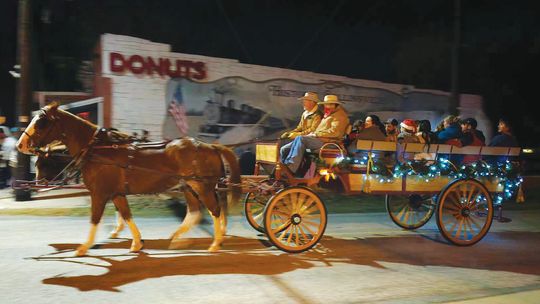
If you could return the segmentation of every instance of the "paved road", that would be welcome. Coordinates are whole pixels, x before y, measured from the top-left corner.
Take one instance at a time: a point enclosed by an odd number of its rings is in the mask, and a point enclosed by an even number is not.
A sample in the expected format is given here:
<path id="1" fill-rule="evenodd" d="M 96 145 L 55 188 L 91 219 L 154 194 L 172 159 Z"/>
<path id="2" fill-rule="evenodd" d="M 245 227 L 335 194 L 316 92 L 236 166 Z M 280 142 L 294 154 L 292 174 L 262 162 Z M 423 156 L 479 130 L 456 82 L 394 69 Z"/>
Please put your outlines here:
<path id="1" fill-rule="evenodd" d="M 540 293 L 540 211 L 519 214 L 508 212 L 513 221 L 509 223 L 494 222 L 491 231 L 483 241 L 472 247 L 458 247 L 447 244 L 439 235 L 433 220 L 424 228 L 416 232 L 399 230 L 384 214 L 361 214 L 331 215 L 326 236 L 318 247 L 310 252 L 296 255 L 283 253 L 267 245 L 262 236 L 258 236 L 241 217 L 233 217 L 229 227 L 230 235 L 222 252 L 211 255 L 204 250 L 210 243 L 211 226 L 201 225 L 186 236 L 186 249 L 170 250 L 167 238 L 180 222 L 174 218 L 136 219 L 145 240 L 145 248 L 141 254 L 128 254 L 129 241 L 125 239 L 113 240 L 105 239 L 112 226 L 113 218 L 106 218 L 98 234 L 98 248 L 91 249 L 88 257 L 73 258 L 73 249 L 87 236 L 88 218 L 59 217 L 0 216 L 0 303 L 296 303 L 425 303 L 463 301 L 473 303 L 538 303 Z"/>

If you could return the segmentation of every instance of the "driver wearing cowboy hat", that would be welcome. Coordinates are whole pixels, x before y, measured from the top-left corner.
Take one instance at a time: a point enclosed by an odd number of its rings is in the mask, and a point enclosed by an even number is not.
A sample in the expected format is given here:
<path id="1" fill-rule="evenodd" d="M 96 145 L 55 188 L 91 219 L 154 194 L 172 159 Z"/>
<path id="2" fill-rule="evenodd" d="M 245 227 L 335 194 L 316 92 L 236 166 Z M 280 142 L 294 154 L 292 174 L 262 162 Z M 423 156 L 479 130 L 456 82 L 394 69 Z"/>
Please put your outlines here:
<path id="1" fill-rule="evenodd" d="M 294 175 L 299 167 L 306 149 L 317 150 L 321 148 L 325 142 L 330 141 L 341 140 L 346 132 L 346 129 L 349 124 L 349 119 L 343 107 L 343 103 L 339 101 L 337 95 L 326 95 L 323 102 L 319 102 L 318 104 L 324 105 L 324 115 L 319 125 L 313 132 L 297 137 L 290 143 L 281 147 L 281 162 L 287 166 Z"/>
<path id="2" fill-rule="evenodd" d="M 306 92 L 305 95 L 297 99 L 302 101 L 304 110 L 299 123 L 295 129 L 286 132 L 281 135 L 280 138 L 285 139 L 293 139 L 298 136 L 302 135 L 306 135 L 315 131 L 315 130 L 321 121 L 323 115 L 318 106 L 318 104 L 320 101 L 317 94 L 313 92 Z"/>

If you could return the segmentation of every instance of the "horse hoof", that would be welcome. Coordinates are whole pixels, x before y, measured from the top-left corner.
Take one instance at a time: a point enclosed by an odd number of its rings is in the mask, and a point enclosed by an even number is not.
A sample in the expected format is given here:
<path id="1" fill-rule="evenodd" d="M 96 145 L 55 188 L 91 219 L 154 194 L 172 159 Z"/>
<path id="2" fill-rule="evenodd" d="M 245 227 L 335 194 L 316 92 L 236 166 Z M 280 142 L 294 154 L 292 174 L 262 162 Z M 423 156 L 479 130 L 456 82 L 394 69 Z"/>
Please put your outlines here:
<path id="1" fill-rule="evenodd" d="M 111 232 L 109 236 L 110 239 L 117 239 L 119 234 L 118 232 Z"/>
<path id="2" fill-rule="evenodd" d="M 84 246 L 80 245 L 82 246 L 79 246 L 76 250 L 75 256 L 81 257 L 79 256 L 85 256 L 88 249 Z"/>
<path id="3" fill-rule="evenodd" d="M 221 248 L 221 246 L 219 245 L 212 245 L 208 248 L 208 252 L 218 252 Z"/>
<path id="4" fill-rule="evenodd" d="M 172 239 L 170 243 L 168 249 L 172 250 L 189 248 L 194 242 L 192 241 L 194 240 L 187 239 L 183 239 L 179 238 L 181 239 Z"/>
<path id="5" fill-rule="evenodd" d="M 134 253 L 135 252 L 139 252 L 142 248 L 143 247 L 142 243 L 133 243 L 130 248 L 130 252 Z"/>

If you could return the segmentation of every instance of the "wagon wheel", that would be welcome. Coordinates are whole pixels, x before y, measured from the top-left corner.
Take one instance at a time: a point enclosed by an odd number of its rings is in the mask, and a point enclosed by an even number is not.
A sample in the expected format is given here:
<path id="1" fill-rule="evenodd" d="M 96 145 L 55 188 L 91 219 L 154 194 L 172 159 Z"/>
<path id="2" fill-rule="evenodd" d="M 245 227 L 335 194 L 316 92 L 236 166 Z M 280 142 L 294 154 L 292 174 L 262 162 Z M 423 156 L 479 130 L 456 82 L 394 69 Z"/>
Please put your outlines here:
<path id="1" fill-rule="evenodd" d="M 256 230 L 263 233 L 265 232 L 263 225 L 264 217 L 264 209 L 271 195 L 267 195 L 254 192 L 248 192 L 245 197 L 244 202 L 244 210 L 245 216 L 249 224 Z"/>
<path id="2" fill-rule="evenodd" d="M 272 196 L 274 194 L 285 187 L 285 184 L 281 181 L 270 179 L 259 181 L 258 187 L 258 191 L 248 192 L 244 199 L 244 213 L 249 224 L 255 229 L 260 232 L 265 233 L 264 227 L 264 209 L 267 203 Z"/>
<path id="3" fill-rule="evenodd" d="M 437 224 L 442 235 L 450 242 L 457 245 L 464 246 L 473 245 L 482 239 L 488 232 L 492 223 L 493 215 L 493 206 L 490 194 L 484 185 L 478 181 L 473 179 L 461 179 L 451 183 L 444 188 L 439 196 L 437 210 Z"/>
<path id="4" fill-rule="evenodd" d="M 405 229 L 409 229 L 410 230 L 419 228 L 426 224 L 431 218 L 435 210 L 435 204 L 433 200 L 433 196 L 413 194 L 411 195 L 386 195 L 385 199 L 386 209 L 392 221 L 397 225 Z"/>
<path id="5" fill-rule="evenodd" d="M 292 253 L 296 253 L 306 251 L 316 245 L 324 233 L 327 223 L 327 212 L 324 204 L 320 197 L 308 188 L 296 186 L 283 189 L 271 198 L 265 209 L 264 222 L 265 229 L 270 240 L 275 246 L 284 251 Z"/>

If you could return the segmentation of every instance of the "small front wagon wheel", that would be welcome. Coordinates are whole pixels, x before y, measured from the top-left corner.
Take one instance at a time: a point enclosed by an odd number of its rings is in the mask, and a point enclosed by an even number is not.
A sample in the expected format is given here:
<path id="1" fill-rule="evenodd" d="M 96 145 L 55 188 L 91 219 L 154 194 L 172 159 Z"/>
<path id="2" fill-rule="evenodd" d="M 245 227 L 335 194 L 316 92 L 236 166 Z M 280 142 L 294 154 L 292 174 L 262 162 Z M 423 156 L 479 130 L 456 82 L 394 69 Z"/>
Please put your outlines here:
<path id="1" fill-rule="evenodd" d="M 397 225 L 405 229 L 411 230 L 420 228 L 430 220 L 435 210 L 435 206 L 433 196 L 413 194 L 411 195 L 386 195 L 385 202 L 387 211 L 392 221 Z"/>
<path id="2" fill-rule="evenodd" d="M 244 202 L 244 213 L 249 224 L 256 230 L 263 233 L 265 232 L 263 225 L 264 215 L 264 209 L 270 196 L 271 195 L 264 195 L 253 192 L 248 192 L 245 197 Z"/>
<path id="3" fill-rule="evenodd" d="M 327 211 L 325 206 L 319 196 L 309 189 L 304 187 L 290 187 L 280 191 L 270 199 L 265 209 L 264 222 L 264 226 L 269 239 L 277 248 L 290 253 L 297 253 L 305 251 L 316 245 L 323 235 L 327 224 Z"/>
<path id="4" fill-rule="evenodd" d="M 437 209 L 437 224 L 442 235 L 450 242 L 456 245 L 465 246 L 472 245 L 480 241 L 488 232 L 492 223 L 493 215 L 493 208 L 492 199 L 486 187 L 478 181 L 473 179 L 463 179 L 454 181 L 444 188 L 439 197 Z"/>

